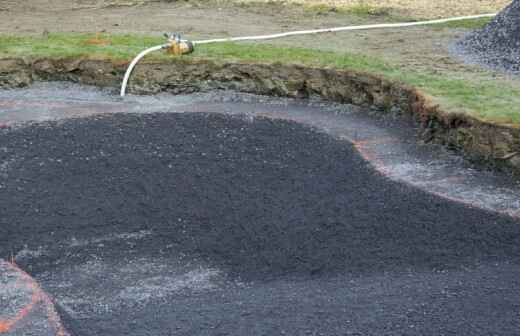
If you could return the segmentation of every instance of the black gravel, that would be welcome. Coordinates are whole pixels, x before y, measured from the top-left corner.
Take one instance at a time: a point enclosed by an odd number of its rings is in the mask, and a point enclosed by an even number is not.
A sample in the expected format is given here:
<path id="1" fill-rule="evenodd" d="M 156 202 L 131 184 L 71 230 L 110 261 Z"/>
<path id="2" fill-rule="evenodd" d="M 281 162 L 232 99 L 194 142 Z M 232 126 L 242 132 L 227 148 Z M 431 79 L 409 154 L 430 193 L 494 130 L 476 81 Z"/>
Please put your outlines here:
<path id="1" fill-rule="evenodd" d="M 520 74 L 520 0 L 515 0 L 506 8 L 490 23 L 483 28 L 469 34 L 455 45 L 455 52 L 460 54 L 470 62 L 476 62 L 488 67 L 494 68 L 516 74 Z"/>
<path id="2" fill-rule="evenodd" d="M 346 290 L 345 283 L 334 279 L 345 274 L 356 276 L 378 276 L 395 272 L 410 272 L 465 269 L 490 264 L 517 264 L 520 259 L 520 221 L 511 218 L 483 211 L 437 197 L 408 186 L 390 181 L 376 172 L 360 157 L 351 144 L 292 122 L 266 119 L 250 119 L 216 114 L 160 114 L 138 115 L 118 114 L 107 116 L 47 123 L 9 130 L 0 130 L 0 162 L 4 162 L 0 180 L 0 257 L 8 257 L 28 244 L 55 246 L 35 262 L 22 265 L 34 275 L 52 271 L 55 260 L 61 257 L 60 242 L 76 238 L 86 239 L 114 233 L 148 230 L 154 234 L 135 253 L 141 256 L 154 256 L 167 245 L 169 253 L 193 256 L 223 271 L 232 279 L 265 284 L 255 289 L 253 312 L 243 315 L 243 306 L 233 310 L 230 306 L 238 294 L 231 291 L 224 301 L 219 293 L 208 296 L 207 309 L 201 314 L 202 296 L 183 297 L 183 308 L 158 305 L 160 313 L 146 314 L 141 310 L 93 322 L 84 327 L 94 335 L 151 335 L 146 323 L 135 326 L 135 321 L 147 318 L 169 334 L 224 334 L 239 334 L 236 330 L 249 330 L 254 334 L 277 333 L 302 334 L 310 324 L 316 330 L 334 327 L 334 334 L 346 328 L 347 317 L 324 299 Z M 517 316 L 509 303 L 505 304 L 500 293 L 491 289 L 487 275 L 486 289 L 472 287 L 475 293 L 492 293 L 494 305 L 488 308 L 485 302 L 476 302 L 472 291 L 470 307 L 437 305 L 419 334 L 438 335 L 441 327 L 450 330 L 445 319 L 461 315 L 465 320 L 452 321 L 456 332 L 477 325 L 486 332 L 505 335 L 518 326 L 518 320 L 504 325 L 499 316 L 509 319 Z M 281 289 L 280 279 L 313 280 L 312 290 L 303 285 L 299 298 L 312 291 L 318 310 L 329 309 L 330 319 L 317 319 L 311 302 L 307 302 L 301 314 L 284 310 L 296 297 L 283 301 L 276 288 L 262 290 L 271 280 Z M 365 335 L 404 334 L 399 324 L 391 325 L 390 315 L 368 322 Z M 432 289 L 424 288 L 415 293 L 397 292 L 397 297 L 419 296 L 427 302 L 435 299 L 425 293 Z M 212 321 L 227 328 L 226 332 L 216 333 L 201 330 Z M 277 303 L 268 317 L 254 316 L 270 304 Z M 111 258 L 118 258 L 118 245 L 109 246 Z M 507 288 L 516 277 L 508 275 L 500 286 Z M 74 254 L 68 262 L 79 263 L 84 256 Z M 184 317 L 174 322 L 160 318 L 172 315 Z M 401 303 L 392 299 L 391 306 L 399 312 Z M 497 317 L 488 317 L 488 309 L 499 312 Z M 473 318 L 469 312 L 476 308 L 479 314 Z M 133 318 L 127 321 L 122 316 L 132 313 Z M 104 327 L 97 330 L 93 327 L 97 322 Z M 190 314 L 190 309 L 197 310 L 199 315 Z"/>
<path id="3" fill-rule="evenodd" d="M 6 258 L 10 252 L 21 249 L 26 242 L 64 239 L 70 236 L 95 236 L 104 231 L 133 231 L 151 229 L 162 234 L 164 241 L 174 241 L 183 252 L 200 254 L 212 262 L 246 278 L 293 274 L 315 274 L 342 271 L 365 272 L 402 267 L 450 267 L 487 258 L 517 258 L 520 254 L 520 225 L 511 219 L 468 208 L 386 180 L 370 169 L 350 145 L 294 123 L 283 121 L 258 120 L 252 123 L 242 119 L 217 115 L 159 115 L 117 115 L 104 118 L 76 120 L 42 126 L 31 126 L 2 134 L 3 149 L 0 160 L 10 163 L 8 177 L 3 183 L 1 198 L 3 213 L 0 224 L 7 232 L 1 236 L 1 255 Z"/>

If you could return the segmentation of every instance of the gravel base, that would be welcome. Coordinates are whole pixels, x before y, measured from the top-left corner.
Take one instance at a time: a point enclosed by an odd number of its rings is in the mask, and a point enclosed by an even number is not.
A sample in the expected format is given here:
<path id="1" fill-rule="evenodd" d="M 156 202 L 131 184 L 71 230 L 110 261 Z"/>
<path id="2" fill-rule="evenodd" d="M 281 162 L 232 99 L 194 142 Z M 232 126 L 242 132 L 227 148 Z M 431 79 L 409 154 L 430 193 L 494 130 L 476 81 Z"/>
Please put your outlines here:
<path id="1" fill-rule="evenodd" d="M 0 223 L 7 233 L 0 236 L 0 253 L 6 257 L 13 251 L 22 250 L 24 242 L 39 239 L 41 243 L 80 237 L 84 239 L 111 230 L 163 230 L 160 244 L 175 242 L 184 254 L 200 253 L 207 261 L 243 278 L 263 278 L 291 274 L 309 275 L 342 271 L 366 272 L 403 267 L 442 268 L 499 256 L 520 257 L 520 227 L 514 220 L 459 205 L 404 185 L 390 182 L 371 169 L 350 144 L 292 122 L 263 119 L 245 119 L 215 114 L 158 114 L 154 115 L 120 115 L 67 121 L 23 128 L 2 135 L 2 143 L 8 144 L 0 154 L 0 160 L 9 163 L 0 198 L 4 211 Z"/>
<path id="2" fill-rule="evenodd" d="M 371 168 L 350 144 L 294 122 L 203 113 L 173 114 L 122 114 L 46 123 L 0 132 L 0 162 L 10 162 L 0 177 L 2 213 L 0 220 L 0 257 L 36 242 L 48 248 L 20 262 L 66 308 L 72 305 L 59 299 L 78 286 L 81 300 L 73 304 L 73 315 L 64 318 L 75 335 L 131 335 L 160 334 L 183 335 L 350 334 L 369 335 L 437 335 L 441 334 L 510 335 L 519 328 L 515 306 L 520 296 L 517 265 L 520 260 L 520 227 L 518 220 L 465 206 L 386 179 Z M 148 287 L 152 301 L 146 305 L 131 305 L 108 300 L 105 311 L 97 308 L 106 296 L 100 287 L 108 287 L 110 277 L 126 278 L 129 260 L 137 260 L 138 273 L 153 273 L 153 279 L 143 282 L 127 283 L 118 300 L 145 294 Z M 165 279 L 171 280 L 171 290 L 155 299 L 152 294 L 164 286 Z M 154 274 L 156 269 L 171 273 L 176 267 L 187 272 L 163 275 Z M 505 272 L 498 280 L 488 280 L 499 271 Z M 147 268 L 151 261 L 165 266 Z M 181 255 L 182 266 L 173 263 Z"/>
<path id="3" fill-rule="evenodd" d="M 520 0 L 516 0 L 505 9 L 490 23 L 483 28 L 467 35 L 464 39 L 456 43 L 453 47 L 454 52 L 470 63 L 477 63 L 489 68 L 501 70 L 516 75 L 520 75 Z"/>

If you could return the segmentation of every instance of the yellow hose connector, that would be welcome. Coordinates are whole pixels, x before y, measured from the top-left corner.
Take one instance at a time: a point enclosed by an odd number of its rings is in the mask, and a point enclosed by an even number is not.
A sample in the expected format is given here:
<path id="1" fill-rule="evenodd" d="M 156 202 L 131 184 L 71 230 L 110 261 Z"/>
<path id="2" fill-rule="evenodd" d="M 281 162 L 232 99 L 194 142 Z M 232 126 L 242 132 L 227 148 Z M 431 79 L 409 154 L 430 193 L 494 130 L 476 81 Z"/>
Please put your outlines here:
<path id="1" fill-rule="evenodd" d="M 193 52 L 194 51 L 194 47 L 193 43 L 187 40 L 183 40 L 179 34 L 172 33 L 174 34 L 167 35 L 168 39 L 167 47 L 166 48 L 166 52 L 172 55 L 180 55 L 189 54 Z"/>

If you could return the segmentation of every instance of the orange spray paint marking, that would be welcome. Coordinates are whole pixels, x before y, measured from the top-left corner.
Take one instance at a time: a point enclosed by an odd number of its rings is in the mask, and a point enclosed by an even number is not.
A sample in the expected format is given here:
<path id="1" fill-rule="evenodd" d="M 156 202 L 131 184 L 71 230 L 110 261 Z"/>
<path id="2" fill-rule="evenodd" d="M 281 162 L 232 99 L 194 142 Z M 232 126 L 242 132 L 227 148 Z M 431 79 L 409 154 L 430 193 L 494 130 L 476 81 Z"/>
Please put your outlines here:
<path id="1" fill-rule="evenodd" d="M 33 278 L 19 267 L 14 261 L 8 262 L 2 262 L 0 259 L 0 263 L 16 272 L 20 276 L 16 281 L 15 286 L 24 288 L 31 292 L 32 292 L 30 302 L 27 304 L 16 313 L 14 317 L 2 320 L 0 320 L 0 333 L 6 333 L 12 330 L 14 326 L 28 316 L 31 311 L 35 308 L 37 304 L 42 303 L 46 311 L 46 316 L 50 326 L 55 330 L 55 336 L 70 336 L 61 323 L 61 321 L 58 315 L 54 309 L 53 303 L 49 296 L 45 293 Z"/>
<path id="2" fill-rule="evenodd" d="M 356 140 L 352 140 L 352 142 L 365 146 L 366 145 L 370 145 L 370 144 L 374 145 L 379 144 L 383 144 L 399 142 L 398 138 L 386 136 L 388 137 L 373 138 L 371 139 L 360 140 L 354 141 Z"/>
<path id="3" fill-rule="evenodd" d="M 384 138 L 382 139 L 377 139 L 354 141 L 350 141 L 353 143 L 354 147 L 364 159 L 372 164 L 376 169 L 378 171 L 387 177 L 389 174 L 389 172 L 383 161 L 377 157 L 374 153 L 367 148 L 369 145 L 381 143 L 391 141 L 395 141 L 395 138 Z"/>
<path id="4" fill-rule="evenodd" d="M 364 159 L 371 163 L 372 166 L 382 175 L 391 179 L 393 178 L 389 168 L 382 159 L 378 158 L 374 152 L 369 149 L 370 145 L 385 143 L 396 141 L 396 139 L 388 137 L 389 138 L 385 138 L 362 140 L 350 140 L 355 148 Z M 463 204 L 471 208 L 482 209 L 482 206 L 474 202 L 470 202 L 465 199 L 435 191 L 428 191 L 432 194 L 449 201 Z M 520 219 L 520 211 L 507 210 L 489 209 L 495 212 L 505 214 L 516 219 Z M 447 181 L 456 182 L 462 179 L 459 177 L 453 177 L 449 178 L 446 178 Z M 413 184 L 403 180 L 400 181 L 413 186 Z"/>
<path id="5" fill-rule="evenodd" d="M 0 333 L 5 333 L 10 330 L 11 326 L 11 325 L 4 321 L 0 321 Z"/>
<path id="6" fill-rule="evenodd" d="M 9 331 L 16 324 L 24 318 L 32 311 L 34 307 L 41 299 L 37 293 L 34 293 L 31 298 L 31 302 L 20 310 L 15 317 L 8 320 L 0 321 L 0 332 L 5 333 Z"/>

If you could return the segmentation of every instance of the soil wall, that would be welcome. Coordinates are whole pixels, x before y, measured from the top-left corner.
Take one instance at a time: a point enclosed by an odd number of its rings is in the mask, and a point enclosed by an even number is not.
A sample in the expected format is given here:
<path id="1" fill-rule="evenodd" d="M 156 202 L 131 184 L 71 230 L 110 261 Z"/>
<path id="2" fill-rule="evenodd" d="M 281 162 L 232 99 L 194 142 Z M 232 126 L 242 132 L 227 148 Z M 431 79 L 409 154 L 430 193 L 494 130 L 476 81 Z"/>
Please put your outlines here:
<path id="1" fill-rule="evenodd" d="M 319 69 L 293 65 L 272 64 L 226 63 L 185 58 L 172 60 L 167 62 L 153 62 L 141 63 L 133 74 L 129 88 L 130 92 L 145 94 L 167 91 L 175 94 L 224 89 L 258 94 L 304 98 L 312 96 L 317 96 L 334 102 L 349 103 L 372 108 L 381 112 L 411 117 L 419 122 L 423 130 L 421 135 L 424 141 L 440 143 L 463 154 L 472 161 L 491 166 L 520 176 L 520 128 L 492 124 L 461 114 L 449 113 L 431 102 L 429 98 L 413 88 L 366 73 L 327 69 Z M 119 87 L 127 64 L 105 60 L 73 59 L 50 60 L 46 59 L 2 59 L 0 63 L 0 88 L 24 87 L 35 81 L 67 81 L 107 87 Z"/>

